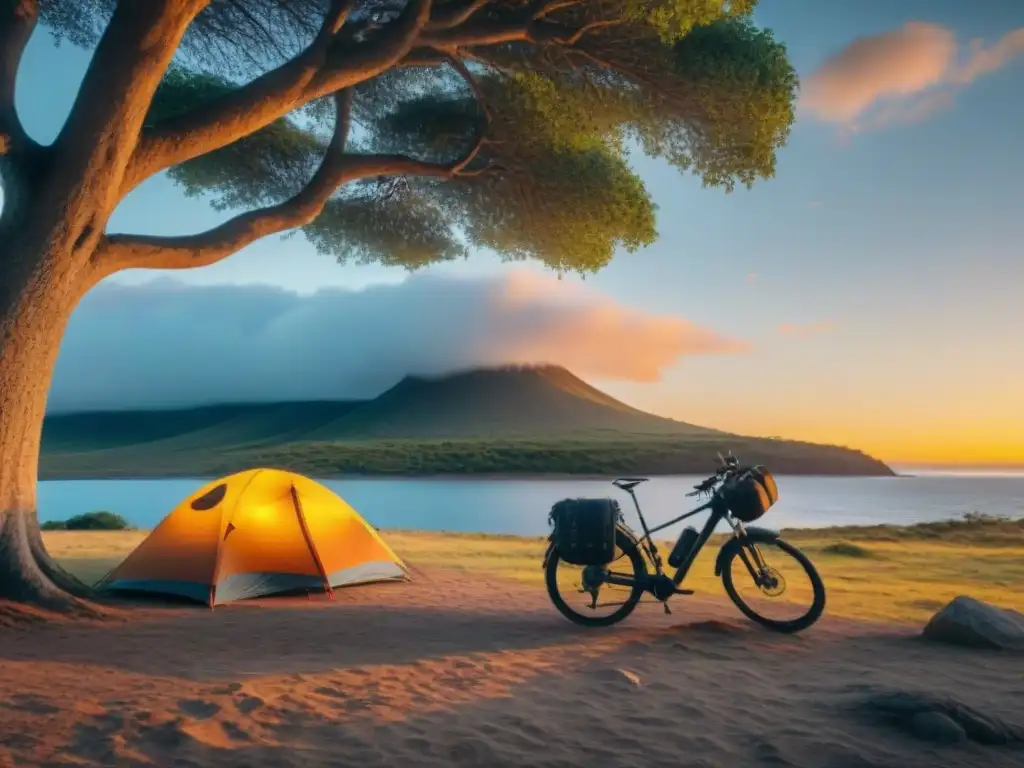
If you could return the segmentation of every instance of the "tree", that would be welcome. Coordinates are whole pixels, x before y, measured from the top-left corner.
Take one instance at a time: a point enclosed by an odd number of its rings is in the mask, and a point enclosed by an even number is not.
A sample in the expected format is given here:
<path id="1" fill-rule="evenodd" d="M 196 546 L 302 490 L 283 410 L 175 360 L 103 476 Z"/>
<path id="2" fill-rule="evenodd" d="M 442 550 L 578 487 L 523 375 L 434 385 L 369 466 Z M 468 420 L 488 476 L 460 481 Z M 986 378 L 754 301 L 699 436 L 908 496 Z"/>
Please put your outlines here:
<path id="1" fill-rule="evenodd" d="M 642 151 L 727 190 L 770 176 L 791 124 L 797 81 L 782 46 L 749 19 L 756 0 L 0 0 L 0 167 L 5 198 L 0 229 L 0 596 L 62 609 L 87 591 L 46 556 L 35 513 L 40 436 L 51 374 L 67 319 L 80 297 L 101 279 L 127 267 L 182 269 L 213 264 L 262 237 L 298 229 L 322 252 L 344 260 L 375 261 L 412 268 L 464 255 L 471 248 L 489 248 L 511 259 L 537 259 L 557 270 L 594 271 L 620 249 L 632 251 L 655 240 L 655 207 L 629 163 L 630 152 Z M 59 40 L 95 49 L 80 89 L 56 141 L 43 147 L 25 132 L 15 108 L 14 87 L 23 51 L 38 22 Z M 164 172 L 220 209 L 242 211 L 206 233 L 174 237 L 107 232 L 107 222 L 117 203 L 149 177 Z"/>

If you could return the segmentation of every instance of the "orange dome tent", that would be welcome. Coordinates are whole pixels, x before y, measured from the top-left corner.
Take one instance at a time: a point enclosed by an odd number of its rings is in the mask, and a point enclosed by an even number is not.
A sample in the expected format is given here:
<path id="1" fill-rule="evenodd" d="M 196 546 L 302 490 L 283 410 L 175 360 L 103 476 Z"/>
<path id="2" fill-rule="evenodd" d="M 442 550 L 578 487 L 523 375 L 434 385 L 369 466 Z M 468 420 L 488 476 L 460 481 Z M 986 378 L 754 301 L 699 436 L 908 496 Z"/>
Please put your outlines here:
<path id="1" fill-rule="evenodd" d="M 215 605 L 253 597 L 298 590 L 323 589 L 331 594 L 333 588 L 366 582 L 407 578 L 402 561 L 352 507 L 324 486 L 308 478 L 281 470 L 253 469 L 214 481 L 180 503 L 119 566 L 102 580 L 100 589 L 176 595 Z"/>

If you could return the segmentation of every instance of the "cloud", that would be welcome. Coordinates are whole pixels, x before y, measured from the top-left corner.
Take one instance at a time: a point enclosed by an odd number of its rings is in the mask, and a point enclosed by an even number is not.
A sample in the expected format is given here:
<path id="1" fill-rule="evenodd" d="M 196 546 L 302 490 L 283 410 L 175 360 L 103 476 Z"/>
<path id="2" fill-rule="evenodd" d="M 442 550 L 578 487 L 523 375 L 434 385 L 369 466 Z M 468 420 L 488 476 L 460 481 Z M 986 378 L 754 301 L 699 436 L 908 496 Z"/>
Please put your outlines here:
<path id="1" fill-rule="evenodd" d="M 855 119 L 878 100 L 888 96 L 903 96 L 918 92 L 941 81 L 956 50 L 956 39 L 950 31 L 931 24 L 912 22 L 898 30 L 854 40 L 843 50 L 829 59 L 808 78 L 801 101 L 817 118 L 830 122 L 846 123 Z"/>
<path id="2" fill-rule="evenodd" d="M 434 374 L 467 367 L 511 363 L 556 363 L 594 379 L 657 381 L 662 371 L 686 356 L 741 353 L 746 345 L 675 316 L 657 316 L 634 309 L 566 281 L 514 272 L 499 278 L 463 279 L 421 273 L 397 285 L 378 285 L 359 291 L 332 289 L 305 296 L 266 286 L 190 286 L 168 279 L 132 286 L 105 282 L 87 295 L 71 319 L 57 364 L 49 403 L 51 412 L 295 399 L 337 399 L 373 397 L 409 373 Z"/>
<path id="3" fill-rule="evenodd" d="M 962 84 L 967 84 L 981 76 L 995 71 L 1007 65 L 1013 58 L 1024 53 L 1024 28 L 1018 28 L 1007 33 L 993 46 L 986 48 L 983 40 L 979 39 L 972 40 L 970 47 L 971 55 L 967 62 L 953 73 L 953 81 Z"/>
<path id="4" fill-rule="evenodd" d="M 784 323 L 778 326 L 777 332 L 782 335 L 793 338 L 804 339 L 809 338 L 830 332 L 836 329 L 837 325 L 834 321 L 828 320 L 811 323 L 802 324 L 788 323 Z"/>
<path id="5" fill-rule="evenodd" d="M 889 125 L 917 122 L 952 104 L 957 91 L 982 76 L 1000 69 L 1024 51 L 1024 28 L 1013 30 L 988 47 L 983 40 L 973 40 L 964 56 L 958 56 L 958 45 L 954 33 L 941 26 L 924 22 L 909 22 L 900 29 L 857 39 L 827 61 L 806 79 L 800 102 L 800 107 L 820 121 L 841 125 L 847 131 L 865 131 Z"/>

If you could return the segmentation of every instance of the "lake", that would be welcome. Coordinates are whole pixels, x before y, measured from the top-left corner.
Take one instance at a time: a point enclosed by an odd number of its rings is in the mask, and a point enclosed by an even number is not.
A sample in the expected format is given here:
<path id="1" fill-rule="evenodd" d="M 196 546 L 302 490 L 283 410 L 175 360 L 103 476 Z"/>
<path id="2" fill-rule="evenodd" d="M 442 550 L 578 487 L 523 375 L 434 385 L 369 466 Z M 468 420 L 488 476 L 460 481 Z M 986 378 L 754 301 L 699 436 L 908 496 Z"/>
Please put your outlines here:
<path id="1" fill-rule="evenodd" d="M 637 520 L 629 498 L 604 480 L 544 479 L 443 479 L 369 478 L 320 481 L 342 496 L 371 523 L 382 528 L 540 535 L 548 532 L 547 513 L 554 502 L 567 497 L 613 496 L 619 499 L 631 525 Z M 972 511 L 1015 517 L 1024 516 L 1024 474 L 949 474 L 906 477 L 836 478 L 797 476 L 777 476 L 781 499 L 763 522 L 775 528 L 914 523 L 954 518 Z M 177 504 L 206 482 L 201 479 L 163 479 L 155 480 L 72 480 L 40 482 L 39 492 L 40 520 L 58 520 L 89 511 L 108 510 L 122 515 L 138 528 L 151 528 Z M 697 504 L 683 495 L 701 478 L 688 476 L 657 477 L 638 488 L 638 496 L 650 525 L 666 521 Z"/>

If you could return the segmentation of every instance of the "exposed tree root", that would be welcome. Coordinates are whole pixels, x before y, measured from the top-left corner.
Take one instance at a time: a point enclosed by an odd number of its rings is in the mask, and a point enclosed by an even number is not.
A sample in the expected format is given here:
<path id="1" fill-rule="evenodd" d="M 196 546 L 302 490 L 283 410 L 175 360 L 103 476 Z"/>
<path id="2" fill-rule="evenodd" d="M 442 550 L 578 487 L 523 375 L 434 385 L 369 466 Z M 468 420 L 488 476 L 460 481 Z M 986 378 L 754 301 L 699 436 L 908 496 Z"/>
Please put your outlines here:
<path id="1" fill-rule="evenodd" d="M 19 511 L 0 512 L 0 625 L 34 624 L 60 619 L 100 620 L 115 617 L 116 613 L 90 600 L 93 594 L 91 589 L 58 565 L 45 550 L 34 512 Z"/>

